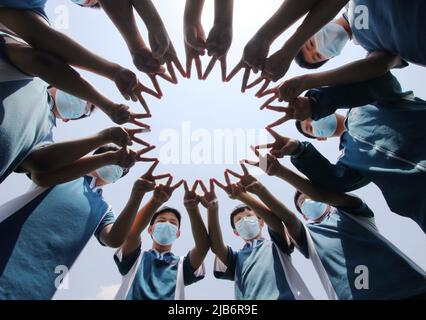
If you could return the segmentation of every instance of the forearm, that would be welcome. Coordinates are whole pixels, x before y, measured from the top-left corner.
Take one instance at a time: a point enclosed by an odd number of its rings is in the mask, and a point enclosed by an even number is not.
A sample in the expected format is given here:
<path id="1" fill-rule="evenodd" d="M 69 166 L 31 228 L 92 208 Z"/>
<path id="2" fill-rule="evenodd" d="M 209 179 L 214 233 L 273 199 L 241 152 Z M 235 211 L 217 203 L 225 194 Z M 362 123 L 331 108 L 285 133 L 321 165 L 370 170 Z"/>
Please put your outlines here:
<path id="1" fill-rule="evenodd" d="M 102 238 L 102 242 L 106 245 L 113 248 L 117 248 L 121 246 L 127 238 L 134 221 L 140 205 L 144 196 L 144 194 L 137 193 L 132 191 L 131 195 L 125 207 L 107 234 Z"/>
<path id="2" fill-rule="evenodd" d="M 80 159 L 69 165 L 63 167 L 56 170 L 45 172 L 31 172 L 31 178 L 34 183 L 42 187 L 50 187 L 55 185 L 64 183 L 69 182 L 75 180 L 92 172 L 101 167 L 112 164 L 113 162 L 109 154 L 101 154 Z"/>
<path id="3" fill-rule="evenodd" d="M 302 226 L 302 224 L 292 211 L 291 211 L 280 201 L 274 196 L 266 188 L 262 188 L 256 195 L 271 209 L 271 214 L 279 220 L 281 224 L 284 223 L 290 235 L 293 239 L 297 239 L 299 237 Z M 281 234 L 284 228 L 281 225 Z"/>
<path id="4" fill-rule="evenodd" d="M 117 28 L 124 39 L 129 49 L 132 53 L 136 51 L 142 47 L 147 47 L 139 31 L 135 18 L 133 11 L 133 7 L 130 1 L 123 0 L 119 1 L 113 0 L 99 0 L 103 8 L 108 15 L 111 20 Z"/>
<path id="5" fill-rule="evenodd" d="M 64 142 L 55 143 L 35 151 L 26 159 L 26 163 L 30 164 L 30 170 L 43 172 L 47 171 L 51 171 L 67 166 L 76 161 L 95 149 L 108 143 L 110 141 L 100 134 L 98 134 L 90 137 Z"/>
<path id="6" fill-rule="evenodd" d="M 233 14 L 234 0 L 215 0 L 215 11 L 214 24 L 232 26 L 233 20 Z"/>
<path id="7" fill-rule="evenodd" d="M 201 266 L 210 247 L 210 239 L 203 221 L 198 207 L 189 209 L 187 209 L 190 220 L 192 233 L 194 238 L 195 246 L 190 253 L 190 262 L 193 269 L 196 270 Z"/>
<path id="8" fill-rule="evenodd" d="M 208 232 L 210 240 L 212 252 L 227 266 L 227 256 L 228 250 L 223 240 L 219 219 L 219 208 L 208 208 Z"/>
<path id="9" fill-rule="evenodd" d="M 255 211 L 258 216 L 263 219 L 270 229 L 279 235 L 284 236 L 284 228 L 280 219 L 279 220 L 273 211 L 274 209 L 270 207 L 264 201 L 263 203 L 246 193 L 241 195 L 240 200 L 254 211 Z"/>
<path id="10" fill-rule="evenodd" d="M 144 22 L 148 30 L 149 31 L 153 29 L 161 28 L 165 29 L 164 23 L 163 22 L 157 10 L 151 0 L 131 0 L 134 7 Z"/>
<path id="11" fill-rule="evenodd" d="M 187 0 L 185 6 L 184 16 L 184 20 L 185 24 L 195 25 L 197 24 L 201 24 L 202 11 L 203 11 L 205 0 Z"/>
<path id="12" fill-rule="evenodd" d="M 295 56 L 303 45 L 316 33 L 325 25 L 332 20 L 347 3 L 349 0 L 318 0 L 316 1 L 309 1 L 309 3 L 305 4 L 305 8 L 309 13 L 304 20 L 302 24 L 283 46 L 282 51 Z M 301 5 L 301 1 L 295 0 L 297 6 Z"/>

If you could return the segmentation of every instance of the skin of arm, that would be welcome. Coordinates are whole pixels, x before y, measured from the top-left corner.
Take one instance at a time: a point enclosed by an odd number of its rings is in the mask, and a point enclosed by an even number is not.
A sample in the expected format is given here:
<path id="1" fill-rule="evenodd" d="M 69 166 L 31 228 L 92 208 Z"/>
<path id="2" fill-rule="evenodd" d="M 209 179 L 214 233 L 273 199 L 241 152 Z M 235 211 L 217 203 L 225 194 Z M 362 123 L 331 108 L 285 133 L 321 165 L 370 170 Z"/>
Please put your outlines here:
<path id="1" fill-rule="evenodd" d="M 191 208 L 186 208 L 190 219 L 192 232 L 195 244 L 195 247 L 191 250 L 189 255 L 192 268 L 196 270 L 201 266 L 205 258 L 210 247 L 210 239 L 203 221 L 198 206 Z"/>
<path id="2" fill-rule="evenodd" d="M 234 0 L 222 1 L 224 0 L 215 0 L 215 9 L 214 24 L 227 25 L 231 25 L 232 27 L 233 16 L 233 12 Z"/>
<path id="3" fill-rule="evenodd" d="M 219 206 L 215 205 L 208 208 L 208 233 L 210 238 L 211 248 L 212 252 L 216 255 L 219 260 L 227 266 L 227 259 L 228 249 L 224 242 L 220 225 L 219 218 Z"/>
<path id="4" fill-rule="evenodd" d="M 199 24 L 201 24 L 201 19 L 202 13 L 204 6 L 205 0 L 187 0 L 186 2 L 184 16 L 184 20 L 186 24 L 194 25 Z"/>

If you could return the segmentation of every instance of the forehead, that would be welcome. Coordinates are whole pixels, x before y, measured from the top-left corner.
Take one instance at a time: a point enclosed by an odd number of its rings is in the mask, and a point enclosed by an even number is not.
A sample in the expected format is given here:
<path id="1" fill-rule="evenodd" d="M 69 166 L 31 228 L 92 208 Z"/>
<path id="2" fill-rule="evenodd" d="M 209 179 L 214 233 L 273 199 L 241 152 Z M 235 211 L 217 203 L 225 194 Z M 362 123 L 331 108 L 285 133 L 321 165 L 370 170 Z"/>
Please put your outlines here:
<path id="1" fill-rule="evenodd" d="M 308 200 L 308 198 L 305 194 L 301 194 L 298 199 L 297 202 L 299 205 L 300 207 L 307 198 Z"/>
<path id="2" fill-rule="evenodd" d="M 250 216 L 255 214 L 254 213 L 253 211 L 248 209 L 244 209 L 244 211 L 237 213 L 239 214 L 234 215 L 233 220 L 235 221 L 240 219 L 246 216 Z"/>
<path id="3" fill-rule="evenodd" d="M 156 221 L 162 219 L 160 220 L 174 221 L 178 221 L 178 219 L 175 213 L 168 211 L 167 211 L 160 214 L 156 217 Z"/>
<path id="4" fill-rule="evenodd" d="M 312 128 L 312 120 L 303 120 L 305 121 L 301 121 L 300 124 L 302 131 L 308 134 L 311 134 Z"/>

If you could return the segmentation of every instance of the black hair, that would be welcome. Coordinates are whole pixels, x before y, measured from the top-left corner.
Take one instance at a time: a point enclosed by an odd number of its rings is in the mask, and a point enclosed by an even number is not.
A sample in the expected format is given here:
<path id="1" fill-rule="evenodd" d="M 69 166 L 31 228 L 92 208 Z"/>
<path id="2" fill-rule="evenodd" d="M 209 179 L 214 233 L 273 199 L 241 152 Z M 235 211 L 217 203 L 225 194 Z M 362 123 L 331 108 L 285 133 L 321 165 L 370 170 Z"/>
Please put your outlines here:
<path id="1" fill-rule="evenodd" d="M 298 202 L 300 197 L 301 195 L 302 197 L 302 192 L 298 191 L 297 190 L 294 196 L 294 204 L 296 208 L 299 213 L 303 214 L 303 213 L 300 206 Z"/>
<path id="2" fill-rule="evenodd" d="M 252 209 L 246 205 L 239 205 L 231 212 L 230 217 L 230 222 L 233 229 L 235 229 L 234 217 L 238 214 L 246 210 L 252 211 Z"/>
<path id="3" fill-rule="evenodd" d="M 295 122 L 296 129 L 304 136 L 310 139 L 316 139 L 316 137 L 305 132 L 303 130 L 301 126 L 301 120 L 300 122 L 299 120 Z"/>
<path id="4" fill-rule="evenodd" d="M 101 5 L 98 1 L 96 4 L 90 6 L 79 4 L 78 5 L 82 7 L 94 9 L 101 9 Z"/>
<path id="5" fill-rule="evenodd" d="M 319 68 L 329 61 L 330 59 L 325 60 L 320 62 L 314 63 L 309 63 L 306 61 L 303 53 L 302 50 L 300 50 L 295 58 L 295 62 L 301 67 L 305 69 L 317 69 Z"/>
<path id="6" fill-rule="evenodd" d="M 151 219 L 150 224 L 151 227 L 155 222 L 156 218 L 161 214 L 164 213 L 169 212 L 173 214 L 177 217 L 179 223 L 179 227 L 180 229 L 181 221 L 181 215 L 179 211 L 177 209 L 165 206 L 165 207 L 160 208 L 153 216 Z"/>
<path id="7" fill-rule="evenodd" d="M 113 144 L 109 144 L 101 147 L 100 147 L 93 152 L 93 155 L 102 154 L 108 152 L 114 151 L 118 151 L 120 148 L 117 146 Z M 121 177 L 121 178 L 125 176 L 129 173 L 129 168 L 123 168 L 123 173 Z"/>

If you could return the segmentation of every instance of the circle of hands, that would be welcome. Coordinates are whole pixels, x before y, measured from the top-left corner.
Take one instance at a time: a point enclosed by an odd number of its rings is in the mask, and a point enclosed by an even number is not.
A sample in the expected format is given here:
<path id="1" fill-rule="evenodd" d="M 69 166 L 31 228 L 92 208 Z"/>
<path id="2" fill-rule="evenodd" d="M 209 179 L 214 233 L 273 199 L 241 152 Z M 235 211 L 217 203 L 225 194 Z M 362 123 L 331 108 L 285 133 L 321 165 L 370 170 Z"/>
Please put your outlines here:
<path id="1" fill-rule="evenodd" d="M 117 127 L 107 129 L 102 132 L 107 140 L 118 145 L 122 148 L 114 153 L 115 163 L 125 168 L 130 168 L 137 162 L 153 162 L 152 166 L 134 184 L 134 191 L 143 193 L 152 192 L 156 200 L 163 203 L 169 200 L 175 190 L 183 185 L 185 189 L 184 206 L 192 209 L 201 203 L 207 209 L 218 205 L 214 186 L 220 187 L 231 199 L 241 198 L 247 192 L 256 192 L 263 188 L 262 184 L 248 172 L 247 165 L 258 167 L 270 176 L 276 174 L 282 166 L 277 159 L 293 154 L 299 143 L 295 140 L 279 135 L 273 128 L 290 120 L 305 120 L 311 117 L 310 99 L 298 96 L 307 89 L 302 76 L 285 81 L 277 86 L 268 89 L 271 83 L 280 80 L 287 72 L 292 60 L 281 50 L 268 57 L 270 44 L 256 34 L 246 45 L 240 62 L 227 75 L 227 55 L 232 43 L 232 26 L 214 24 L 207 37 L 201 23 L 185 23 L 184 34 L 186 61 L 186 70 L 180 62 L 175 49 L 164 27 L 159 28 L 149 33 L 149 40 L 151 49 L 145 46 L 132 54 L 133 61 L 138 70 L 147 74 L 152 83 L 154 90 L 142 85 L 133 72 L 124 68 L 117 71 L 114 82 L 125 99 L 140 103 L 146 113 L 133 113 L 127 105 L 117 105 L 109 115 L 116 124 L 130 123 L 140 128 L 136 129 Z M 176 85 L 178 81 L 175 68 L 185 78 L 191 78 L 194 63 L 198 80 L 206 80 L 218 62 L 220 65 L 222 82 L 229 82 L 243 70 L 241 93 L 260 85 L 255 97 L 268 99 L 259 107 L 284 115 L 265 128 L 275 140 L 275 142 L 251 147 L 258 159 L 257 161 L 241 160 L 242 174 L 227 169 L 224 173 L 225 182 L 223 183 L 214 178 L 209 180 L 209 188 L 199 179 L 190 187 L 185 179 L 173 184 L 174 177 L 170 173 L 154 175 L 154 171 L 159 163 L 159 159 L 142 156 L 156 147 L 137 137 L 137 134 L 151 131 L 151 127 L 141 120 L 153 117 L 142 94 L 145 93 L 159 99 L 164 96 L 158 81 L 158 77 Z M 210 60 L 203 73 L 201 56 L 210 56 Z M 129 148 L 134 142 L 143 146 L 142 150 L 134 151 Z M 257 79 L 249 83 L 251 73 L 260 74 Z M 260 149 L 269 149 L 268 155 L 264 156 L 260 154 Z M 163 183 L 157 184 L 157 180 L 168 179 Z M 286 106 L 274 104 L 286 101 Z M 239 180 L 233 184 L 230 176 Z M 197 193 L 197 188 L 201 188 L 202 193 Z"/>

